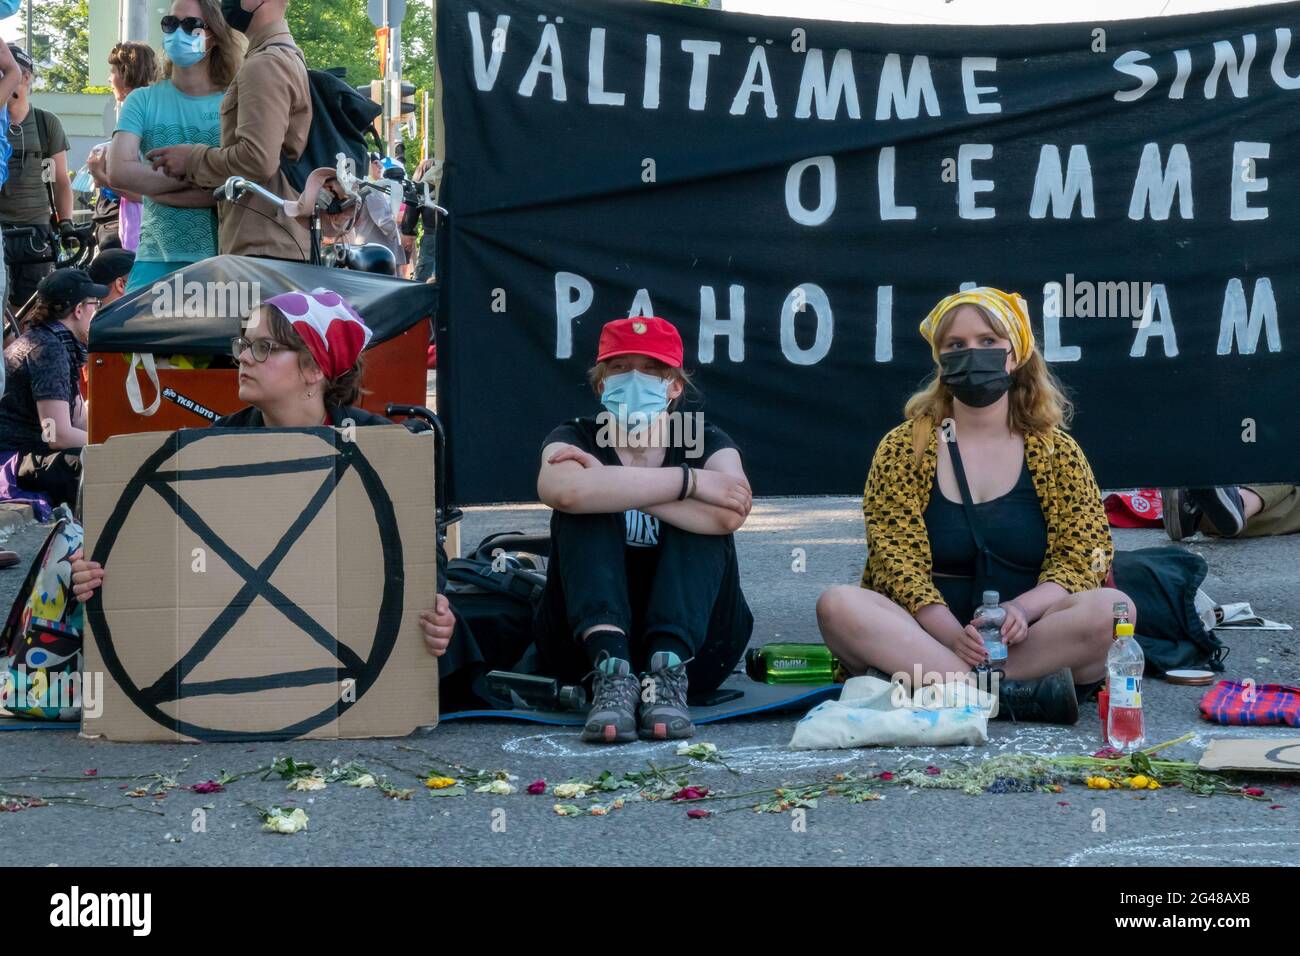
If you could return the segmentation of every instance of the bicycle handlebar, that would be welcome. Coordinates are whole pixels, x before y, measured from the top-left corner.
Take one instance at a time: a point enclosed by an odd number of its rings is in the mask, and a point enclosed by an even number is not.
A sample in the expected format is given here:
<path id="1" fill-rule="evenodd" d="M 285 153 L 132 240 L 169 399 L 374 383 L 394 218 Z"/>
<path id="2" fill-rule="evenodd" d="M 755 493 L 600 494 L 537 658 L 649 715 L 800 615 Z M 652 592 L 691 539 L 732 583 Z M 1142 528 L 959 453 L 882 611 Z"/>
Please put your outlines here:
<path id="1" fill-rule="evenodd" d="M 222 185 L 213 190 L 213 197 L 219 201 L 223 200 L 232 203 L 237 202 L 245 192 L 250 192 L 277 207 L 283 209 L 287 201 L 275 195 L 259 185 L 240 176 L 232 176 Z"/>

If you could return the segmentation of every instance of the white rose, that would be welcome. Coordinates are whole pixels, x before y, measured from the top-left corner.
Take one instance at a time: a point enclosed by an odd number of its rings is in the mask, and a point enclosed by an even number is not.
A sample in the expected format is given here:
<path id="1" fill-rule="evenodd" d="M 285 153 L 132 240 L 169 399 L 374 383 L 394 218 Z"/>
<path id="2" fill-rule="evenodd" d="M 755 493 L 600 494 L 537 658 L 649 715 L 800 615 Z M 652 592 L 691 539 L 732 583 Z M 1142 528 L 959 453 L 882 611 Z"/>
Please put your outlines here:
<path id="1" fill-rule="evenodd" d="M 553 795 L 558 798 L 576 798 L 584 796 L 592 789 L 591 785 L 582 783 L 565 783 L 557 785 L 553 788 Z"/>

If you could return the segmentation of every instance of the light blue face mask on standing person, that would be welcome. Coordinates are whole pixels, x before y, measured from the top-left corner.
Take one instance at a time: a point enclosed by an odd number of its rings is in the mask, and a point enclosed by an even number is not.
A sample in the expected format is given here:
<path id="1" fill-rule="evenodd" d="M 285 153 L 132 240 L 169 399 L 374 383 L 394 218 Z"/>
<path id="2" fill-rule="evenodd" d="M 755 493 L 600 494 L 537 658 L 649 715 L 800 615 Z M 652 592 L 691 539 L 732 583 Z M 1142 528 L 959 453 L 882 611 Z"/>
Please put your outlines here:
<path id="1" fill-rule="evenodd" d="M 634 431 L 649 427 L 668 407 L 668 379 L 633 370 L 612 375 L 605 379 L 604 389 L 601 398 L 603 406 L 619 423 L 625 431 Z"/>
<path id="2" fill-rule="evenodd" d="M 20 8 L 21 0 L 0 0 L 0 20 L 7 19 L 17 14 Z"/>
<path id="3" fill-rule="evenodd" d="M 174 64 L 183 68 L 192 66 L 200 62 L 206 54 L 206 34 L 190 34 L 183 29 L 177 28 L 173 33 L 163 35 L 163 43 L 164 51 Z"/>

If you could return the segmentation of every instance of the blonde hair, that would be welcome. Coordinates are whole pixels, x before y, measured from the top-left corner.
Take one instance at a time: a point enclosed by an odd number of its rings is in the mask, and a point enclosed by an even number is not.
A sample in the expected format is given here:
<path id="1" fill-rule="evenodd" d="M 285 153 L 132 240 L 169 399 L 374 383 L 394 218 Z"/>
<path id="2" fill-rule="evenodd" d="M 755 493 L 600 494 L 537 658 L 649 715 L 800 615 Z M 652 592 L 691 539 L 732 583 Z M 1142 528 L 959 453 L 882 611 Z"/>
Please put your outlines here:
<path id="1" fill-rule="evenodd" d="M 1038 349 L 1034 348 L 1023 362 L 1010 373 L 1012 381 L 1009 392 L 1008 423 L 1013 430 L 1022 434 L 1047 435 L 1054 427 L 1067 428 L 1073 416 L 1073 404 L 1066 394 L 1064 388 L 1046 363 Z M 904 411 L 906 419 L 915 422 L 925 419 L 934 424 L 952 415 L 952 391 L 942 382 L 937 368 L 932 377 L 923 388 L 908 399 Z M 1005 333 L 984 307 L 971 303 L 965 303 L 947 310 L 936 325 L 935 342 L 940 342 L 958 311 L 968 306 L 977 310 L 990 330 L 999 337 L 1005 337 Z M 918 465 L 928 444 L 928 436 L 923 433 L 918 446 L 914 440 L 914 449 Z"/>
<path id="2" fill-rule="evenodd" d="M 201 18 L 206 25 L 206 46 L 209 77 L 215 88 L 223 91 L 228 88 L 243 61 L 247 42 L 244 36 L 231 28 L 224 18 L 218 0 L 197 0 L 200 10 Z M 173 76 L 174 63 L 163 53 L 163 76 L 169 80 Z"/>
<path id="3" fill-rule="evenodd" d="M 652 368 L 657 373 L 667 373 L 667 377 L 672 381 L 682 382 L 683 388 L 681 395 L 669 405 L 675 405 L 683 400 L 689 391 L 694 395 L 698 393 L 691 375 L 683 368 L 671 366 L 660 360 L 651 358 Z M 587 373 L 587 379 L 595 394 L 599 397 L 601 384 L 610 375 L 609 360 L 597 362 Z"/>

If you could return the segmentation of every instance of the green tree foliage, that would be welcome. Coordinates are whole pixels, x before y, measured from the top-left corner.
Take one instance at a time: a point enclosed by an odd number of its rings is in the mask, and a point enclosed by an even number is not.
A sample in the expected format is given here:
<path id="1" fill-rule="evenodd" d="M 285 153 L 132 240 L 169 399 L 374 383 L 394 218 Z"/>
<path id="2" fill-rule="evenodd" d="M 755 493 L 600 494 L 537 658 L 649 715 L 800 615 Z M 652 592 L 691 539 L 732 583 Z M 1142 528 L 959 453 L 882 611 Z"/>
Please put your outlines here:
<path id="1" fill-rule="evenodd" d="M 38 0 L 33 8 L 33 33 L 38 38 L 47 38 L 47 43 L 32 44 L 37 48 L 29 51 L 38 62 L 48 59 L 52 65 L 37 70 L 36 88 L 56 92 L 81 92 L 88 84 L 89 38 L 88 31 L 89 17 L 87 0 Z"/>

